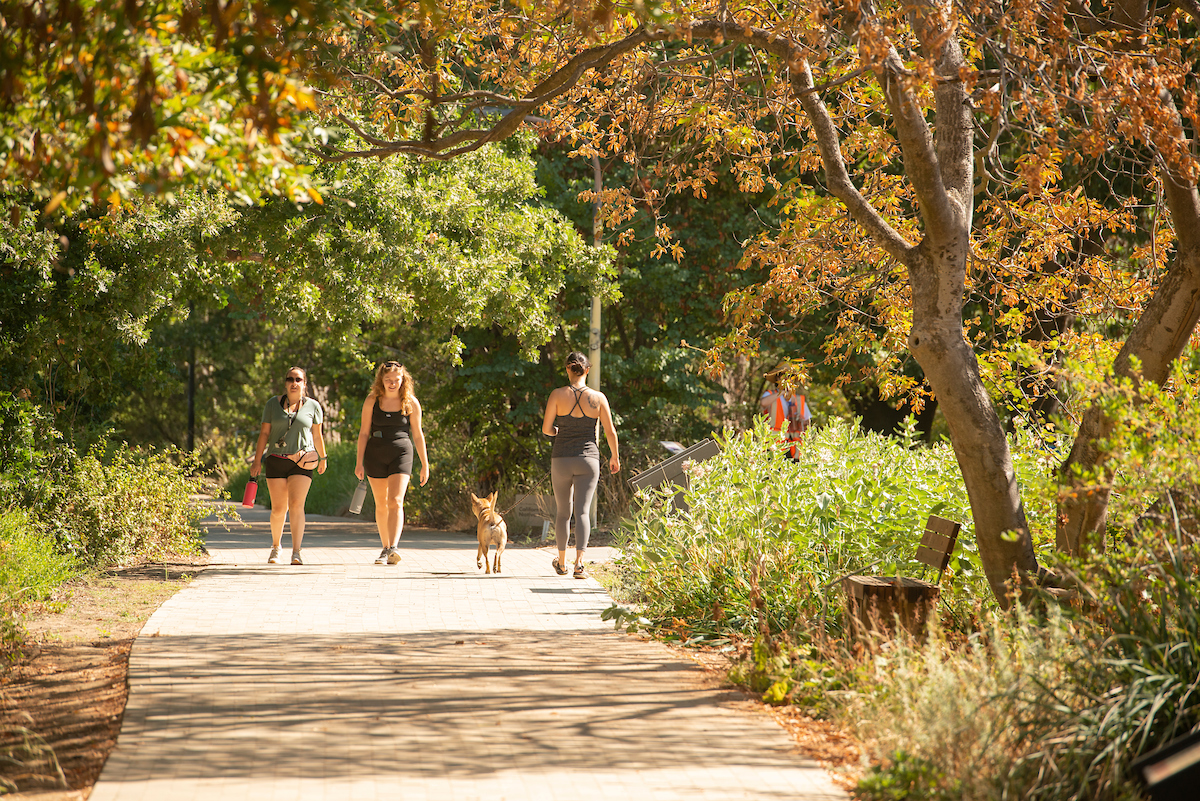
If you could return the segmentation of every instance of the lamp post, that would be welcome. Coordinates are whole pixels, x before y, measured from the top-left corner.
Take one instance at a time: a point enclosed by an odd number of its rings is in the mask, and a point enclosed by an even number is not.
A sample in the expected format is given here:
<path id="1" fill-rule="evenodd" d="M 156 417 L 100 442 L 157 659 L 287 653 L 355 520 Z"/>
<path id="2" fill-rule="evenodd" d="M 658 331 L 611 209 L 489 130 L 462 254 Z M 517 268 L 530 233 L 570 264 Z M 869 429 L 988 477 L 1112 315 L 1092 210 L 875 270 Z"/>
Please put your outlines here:
<path id="1" fill-rule="evenodd" d="M 195 370 L 196 355 L 194 322 L 193 318 L 194 310 L 193 304 L 189 302 L 189 310 L 188 325 L 190 345 L 188 365 L 187 404 L 187 452 L 190 454 L 194 452 L 195 440 Z"/>
<path id="2" fill-rule="evenodd" d="M 601 297 L 593 294 L 591 301 L 591 315 L 589 349 L 589 357 L 591 368 L 587 381 L 589 387 L 599 392 L 601 372 Z M 594 173 L 596 196 L 593 205 L 593 246 L 599 248 L 602 243 L 602 224 L 600 219 L 601 205 L 600 195 L 603 188 L 603 177 L 598 153 L 593 153 L 592 158 Z"/>
<path id="3" fill-rule="evenodd" d="M 591 314 L 589 344 L 589 359 L 591 367 L 587 380 L 588 387 L 596 391 L 600 391 L 602 342 L 601 331 L 601 299 L 599 295 L 593 295 L 591 301 Z M 593 205 L 593 244 L 597 249 L 602 245 L 601 203 L 601 194 L 603 187 L 603 175 L 598 152 L 593 152 L 592 159 L 594 174 L 595 199 Z M 598 492 L 593 495 L 590 513 L 593 526 L 597 525 Z"/>
<path id="4" fill-rule="evenodd" d="M 589 334 L 589 361 L 591 366 L 587 380 L 587 386 L 596 391 L 600 391 L 602 344 L 601 313 L 601 299 L 599 295 L 593 295 L 591 301 L 590 329 Z M 598 152 L 593 152 L 592 157 L 594 176 L 594 187 L 596 195 L 593 204 L 593 246 L 599 248 L 602 243 L 602 227 L 600 215 L 602 205 L 600 196 L 603 189 L 603 177 L 602 168 Z M 593 496 L 590 514 L 594 526 L 597 519 L 598 493 Z M 527 114 L 525 121 L 532 123 L 551 123 L 547 119 Z"/>

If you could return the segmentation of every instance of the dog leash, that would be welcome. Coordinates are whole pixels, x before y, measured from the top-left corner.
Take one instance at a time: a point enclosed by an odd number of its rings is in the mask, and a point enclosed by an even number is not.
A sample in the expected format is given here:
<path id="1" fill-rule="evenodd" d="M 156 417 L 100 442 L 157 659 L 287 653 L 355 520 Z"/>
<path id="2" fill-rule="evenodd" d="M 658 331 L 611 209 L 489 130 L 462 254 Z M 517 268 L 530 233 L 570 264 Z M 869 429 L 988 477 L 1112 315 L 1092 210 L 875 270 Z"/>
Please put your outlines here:
<path id="1" fill-rule="evenodd" d="M 522 500 L 526 495 L 539 494 L 535 491 L 543 486 L 544 481 L 540 481 L 533 485 L 524 487 L 518 486 L 517 489 L 520 494 L 520 490 L 526 490 L 521 497 Z M 521 500 L 518 500 L 512 504 L 502 512 L 498 513 L 502 516 L 506 514 L 520 504 Z"/>

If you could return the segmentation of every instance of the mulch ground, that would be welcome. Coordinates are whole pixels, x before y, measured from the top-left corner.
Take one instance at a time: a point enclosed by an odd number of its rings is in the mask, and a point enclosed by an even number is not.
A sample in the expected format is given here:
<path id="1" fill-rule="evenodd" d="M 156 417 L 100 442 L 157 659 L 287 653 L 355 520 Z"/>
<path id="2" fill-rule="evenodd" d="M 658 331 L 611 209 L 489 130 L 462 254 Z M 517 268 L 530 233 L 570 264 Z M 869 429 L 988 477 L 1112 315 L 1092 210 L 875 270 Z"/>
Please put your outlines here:
<path id="1" fill-rule="evenodd" d="M 0 668 L 0 790 L 19 793 L 15 797 L 52 801 L 86 799 L 118 737 L 128 692 L 127 679 L 129 649 L 142 626 L 156 608 L 202 568 L 200 564 L 172 563 L 111 570 L 64 586 L 58 597 L 30 612 L 24 622 L 29 634 L 25 646 Z"/>

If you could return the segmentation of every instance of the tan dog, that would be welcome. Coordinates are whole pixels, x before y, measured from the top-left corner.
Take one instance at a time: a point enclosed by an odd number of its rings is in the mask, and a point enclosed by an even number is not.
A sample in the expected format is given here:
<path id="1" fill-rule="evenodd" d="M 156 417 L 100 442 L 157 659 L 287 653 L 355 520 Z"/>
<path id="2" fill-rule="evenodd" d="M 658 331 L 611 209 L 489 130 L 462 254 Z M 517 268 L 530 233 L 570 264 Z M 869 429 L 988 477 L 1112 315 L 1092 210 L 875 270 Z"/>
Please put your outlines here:
<path id="1" fill-rule="evenodd" d="M 507 526 L 501 515 L 495 509 L 495 502 L 498 494 L 494 492 L 485 498 L 480 498 L 472 492 L 472 510 L 477 519 L 477 536 L 478 540 L 477 567 L 486 567 L 486 573 L 501 573 L 501 556 L 507 544 Z M 493 544 L 496 548 L 494 559 L 494 568 L 488 564 L 488 550 Z"/>

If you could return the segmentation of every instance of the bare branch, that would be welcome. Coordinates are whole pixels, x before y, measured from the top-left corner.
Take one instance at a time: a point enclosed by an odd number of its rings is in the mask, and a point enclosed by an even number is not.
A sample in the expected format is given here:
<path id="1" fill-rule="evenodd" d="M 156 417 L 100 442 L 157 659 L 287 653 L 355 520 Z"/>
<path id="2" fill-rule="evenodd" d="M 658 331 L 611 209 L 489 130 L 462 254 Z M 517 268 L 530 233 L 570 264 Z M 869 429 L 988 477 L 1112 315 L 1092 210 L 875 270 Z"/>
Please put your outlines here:
<path id="1" fill-rule="evenodd" d="M 685 58 L 669 60 L 662 62 L 662 66 L 679 66 L 706 61 L 714 60 L 723 56 L 735 50 L 742 43 L 736 42 L 712 52 Z"/>
<path id="2" fill-rule="evenodd" d="M 859 77 L 869 71 L 869 67 L 864 66 L 853 71 L 836 80 L 814 85 L 810 88 L 794 90 L 798 96 L 803 93 L 819 93 L 845 84 Z"/>
<path id="3" fill-rule="evenodd" d="M 359 73 L 344 69 L 343 74 L 352 79 L 362 81 L 373 85 L 391 100 L 398 101 L 410 96 L 428 97 L 428 93 L 420 89 L 394 90 L 389 87 L 378 78 L 368 74 Z"/>
<path id="4" fill-rule="evenodd" d="M 340 113 L 335 116 L 350 128 L 361 138 L 371 144 L 381 147 L 385 147 L 389 145 L 389 141 L 377 138 L 365 131 L 357 123 Z"/>

